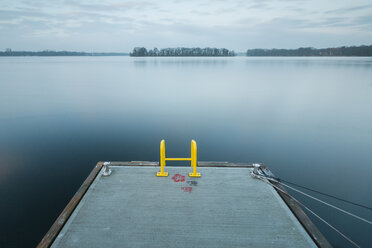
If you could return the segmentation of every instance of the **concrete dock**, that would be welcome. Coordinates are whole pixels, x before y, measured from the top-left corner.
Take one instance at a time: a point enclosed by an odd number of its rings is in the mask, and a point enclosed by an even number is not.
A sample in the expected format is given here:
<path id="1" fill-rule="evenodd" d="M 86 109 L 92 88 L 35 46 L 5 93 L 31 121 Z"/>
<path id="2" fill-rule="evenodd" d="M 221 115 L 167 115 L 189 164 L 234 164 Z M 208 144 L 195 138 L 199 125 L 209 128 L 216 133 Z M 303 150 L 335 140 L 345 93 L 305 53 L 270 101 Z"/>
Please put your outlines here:
<path id="1" fill-rule="evenodd" d="M 293 203 L 289 204 L 271 185 L 250 176 L 251 166 L 226 163 L 198 163 L 198 171 L 203 175 L 199 178 L 192 178 L 187 175 L 191 170 L 190 166 L 166 166 L 169 177 L 155 177 L 159 167 L 157 163 L 147 162 L 129 162 L 127 163 L 114 163 L 110 168 L 112 172 L 110 176 L 103 176 L 102 162 L 97 165 L 91 174 L 39 245 L 39 247 L 179 247 L 319 247 L 331 247 L 328 243 L 298 206 L 293 209 Z"/>

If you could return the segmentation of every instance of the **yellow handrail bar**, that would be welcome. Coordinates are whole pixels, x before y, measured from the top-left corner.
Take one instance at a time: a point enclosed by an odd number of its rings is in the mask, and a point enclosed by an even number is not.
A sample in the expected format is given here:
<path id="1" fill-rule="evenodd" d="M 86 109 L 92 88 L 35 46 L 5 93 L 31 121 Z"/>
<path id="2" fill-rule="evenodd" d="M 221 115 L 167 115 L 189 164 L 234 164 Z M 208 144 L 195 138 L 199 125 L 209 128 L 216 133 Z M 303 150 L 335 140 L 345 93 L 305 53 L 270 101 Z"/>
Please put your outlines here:
<path id="1" fill-rule="evenodd" d="M 166 161 L 191 161 L 191 158 L 165 158 Z"/>
<path id="2" fill-rule="evenodd" d="M 191 167 L 193 167 L 193 172 L 189 173 L 189 177 L 199 177 L 202 175 L 201 174 L 197 172 L 197 146 L 195 140 L 191 140 L 191 158 L 166 158 L 165 155 L 165 141 L 161 139 L 160 146 L 160 172 L 157 172 L 157 176 L 162 177 L 167 177 L 169 172 L 165 172 L 164 169 L 166 165 L 166 161 L 191 161 Z"/>
<path id="3" fill-rule="evenodd" d="M 200 177 L 201 175 L 201 174 L 197 172 L 197 145 L 195 141 L 193 140 L 191 140 L 191 167 L 193 167 L 193 172 L 191 173 L 189 173 L 189 177 Z"/>
<path id="4" fill-rule="evenodd" d="M 165 154 L 165 141 L 163 140 L 161 140 L 160 145 L 160 162 L 161 168 L 160 172 L 157 172 L 157 176 L 160 177 L 166 177 L 168 176 L 168 172 L 164 172 L 165 162 L 166 161 Z"/>

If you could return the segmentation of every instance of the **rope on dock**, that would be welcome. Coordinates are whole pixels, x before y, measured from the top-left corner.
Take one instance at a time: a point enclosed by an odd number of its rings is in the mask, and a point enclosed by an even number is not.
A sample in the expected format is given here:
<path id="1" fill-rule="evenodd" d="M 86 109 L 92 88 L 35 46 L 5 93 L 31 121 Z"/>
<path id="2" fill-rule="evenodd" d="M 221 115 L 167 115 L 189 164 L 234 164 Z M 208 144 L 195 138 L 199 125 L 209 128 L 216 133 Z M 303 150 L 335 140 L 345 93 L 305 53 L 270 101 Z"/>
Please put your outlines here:
<path id="1" fill-rule="evenodd" d="M 288 185 L 282 182 L 271 177 L 269 177 L 262 175 L 258 175 L 256 176 L 262 177 L 266 179 L 271 180 L 282 185 L 295 191 L 312 199 L 319 202 L 324 204 L 348 215 L 355 218 L 360 220 L 368 224 L 372 225 L 372 221 L 368 220 L 357 215 L 340 208 L 324 201 L 319 199 L 304 192 Z"/>
<path id="2" fill-rule="evenodd" d="M 283 183 L 279 180 L 277 180 L 277 178 L 270 177 L 263 174 L 256 169 L 252 172 L 252 176 L 257 178 L 269 184 L 276 189 L 289 197 L 308 211 L 328 226 L 340 235 L 349 242 L 356 247 L 360 248 L 361 247 L 335 227 L 329 223 L 324 219 L 309 208 L 304 204 L 292 196 L 287 192 L 271 182 L 272 181 L 282 185 L 291 189 L 312 199 L 322 203 L 328 206 L 336 209 L 342 212 L 367 223 L 372 225 L 372 221 L 370 221 L 354 214 L 335 206 L 303 192 L 288 185 Z"/>
<path id="3" fill-rule="evenodd" d="M 326 205 L 342 212 L 353 217 L 371 225 L 372 225 L 372 221 L 370 221 L 366 219 L 349 212 L 331 204 L 321 200 L 315 197 L 305 193 L 288 185 L 284 183 L 280 183 L 283 185 L 297 192 L 310 198 Z"/>
<path id="4" fill-rule="evenodd" d="M 372 207 L 367 206 L 362 204 L 353 202 L 339 197 L 322 192 L 294 183 L 280 178 L 274 177 L 265 177 L 276 180 L 280 182 L 285 182 L 286 183 L 309 191 L 335 199 L 356 206 L 372 211 Z M 285 185 L 283 183 L 281 184 Z"/>
<path id="5" fill-rule="evenodd" d="M 320 220 L 327 225 L 336 232 L 353 245 L 358 248 L 362 248 L 361 247 L 336 228 L 329 223 L 324 219 L 314 212 L 301 202 L 283 190 L 278 187 L 267 180 L 263 180 L 278 190 L 285 194 L 289 197 L 295 201 L 299 204 L 316 217 Z M 262 180 L 261 177 L 260 179 Z"/>

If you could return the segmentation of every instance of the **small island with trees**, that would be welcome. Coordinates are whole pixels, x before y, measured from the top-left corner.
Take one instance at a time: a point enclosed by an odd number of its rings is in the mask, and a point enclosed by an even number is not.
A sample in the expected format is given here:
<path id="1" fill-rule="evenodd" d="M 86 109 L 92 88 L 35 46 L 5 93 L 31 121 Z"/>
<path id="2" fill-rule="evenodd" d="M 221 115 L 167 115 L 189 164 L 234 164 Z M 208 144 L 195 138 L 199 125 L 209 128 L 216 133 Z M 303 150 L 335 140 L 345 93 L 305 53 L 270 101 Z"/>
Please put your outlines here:
<path id="1" fill-rule="evenodd" d="M 189 56 L 187 57 L 196 56 L 221 57 L 232 56 L 236 56 L 234 51 L 223 48 L 187 48 L 183 47 L 171 48 L 158 49 L 156 48 L 148 50 L 143 47 L 135 47 L 129 56 L 136 57 L 174 57 Z"/>
<path id="2" fill-rule="evenodd" d="M 329 48 L 317 49 L 309 47 L 308 48 L 288 49 L 255 49 L 247 50 L 246 56 L 372 56 L 372 45 L 369 46 L 363 45 L 361 46 L 357 46 Z"/>

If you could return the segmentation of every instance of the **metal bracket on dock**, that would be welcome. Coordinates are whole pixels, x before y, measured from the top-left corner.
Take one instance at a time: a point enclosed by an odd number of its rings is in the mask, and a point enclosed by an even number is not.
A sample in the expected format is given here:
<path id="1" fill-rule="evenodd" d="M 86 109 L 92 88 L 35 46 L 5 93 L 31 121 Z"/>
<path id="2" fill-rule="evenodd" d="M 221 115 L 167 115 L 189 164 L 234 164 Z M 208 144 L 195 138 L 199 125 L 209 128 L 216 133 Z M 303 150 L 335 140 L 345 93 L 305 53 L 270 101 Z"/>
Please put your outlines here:
<path id="1" fill-rule="evenodd" d="M 164 169 L 166 165 L 166 161 L 191 161 L 191 167 L 193 167 L 193 172 L 189 173 L 189 177 L 199 177 L 202 175 L 201 174 L 197 172 L 197 146 L 195 140 L 191 140 L 191 158 L 166 158 L 165 155 L 165 141 L 161 139 L 160 146 L 160 165 L 161 167 L 160 172 L 157 172 L 157 176 L 160 177 L 167 177 L 169 172 L 165 172 Z"/>
<path id="2" fill-rule="evenodd" d="M 112 172 L 110 168 L 109 169 L 110 162 L 104 162 L 103 167 L 103 176 L 107 176 L 111 175 L 111 171 Z"/>
<path id="3" fill-rule="evenodd" d="M 257 163 L 253 164 L 253 171 L 251 172 L 251 176 L 255 178 L 260 178 L 260 175 L 262 175 L 262 172 L 260 171 L 261 169 L 261 165 Z"/>

